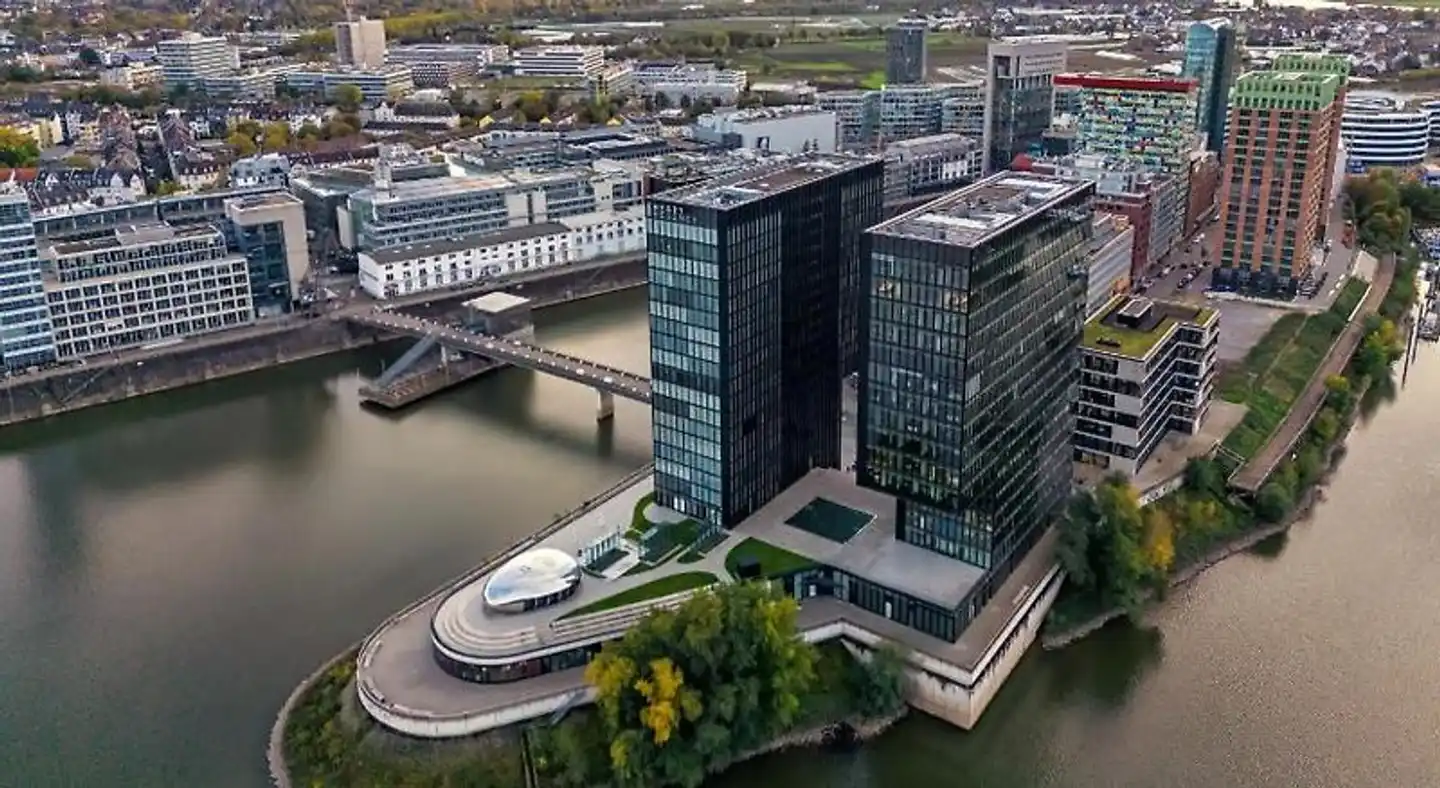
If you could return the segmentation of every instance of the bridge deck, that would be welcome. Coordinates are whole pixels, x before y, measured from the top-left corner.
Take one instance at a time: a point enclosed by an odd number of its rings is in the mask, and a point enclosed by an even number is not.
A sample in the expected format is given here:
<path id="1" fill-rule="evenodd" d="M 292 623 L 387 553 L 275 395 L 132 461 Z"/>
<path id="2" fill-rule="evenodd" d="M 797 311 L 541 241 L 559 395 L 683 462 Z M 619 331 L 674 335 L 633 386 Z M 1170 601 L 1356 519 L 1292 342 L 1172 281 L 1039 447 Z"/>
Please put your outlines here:
<path id="1" fill-rule="evenodd" d="M 405 314 L 383 310 L 346 316 L 351 321 L 376 328 L 417 337 L 434 336 L 442 345 L 586 385 L 607 393 L 648 404 L 651 400 L 651 383 L 649 378 L 577 357 L 511 339 L 482 334 Z"/>

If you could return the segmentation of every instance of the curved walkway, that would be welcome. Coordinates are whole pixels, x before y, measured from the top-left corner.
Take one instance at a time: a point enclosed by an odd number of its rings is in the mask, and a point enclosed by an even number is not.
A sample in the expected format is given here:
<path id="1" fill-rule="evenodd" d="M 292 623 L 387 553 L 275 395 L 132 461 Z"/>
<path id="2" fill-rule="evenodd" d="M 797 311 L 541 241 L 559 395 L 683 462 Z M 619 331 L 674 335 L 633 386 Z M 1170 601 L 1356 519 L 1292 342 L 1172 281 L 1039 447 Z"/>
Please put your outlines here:
<path id="1" fill-rule="evenodd" d="M 1259 491 L 1282 460 L 1289 456 L 1299 438 L 1305 433 L 1323 404 L 1327 393 L 1325 382 L 1329 377 L 1343 372 L 1365 335 L 1365 319 L 1376 313 L 1387 295 L 1396 270 L 1393 254 L 1380 261 L 1369 290 L 1347 325 L 1288 412 L 1285 418 L 1267 442 L 1235 476 L 1230 484 L 1234 488 L 1253 495 Z"/>

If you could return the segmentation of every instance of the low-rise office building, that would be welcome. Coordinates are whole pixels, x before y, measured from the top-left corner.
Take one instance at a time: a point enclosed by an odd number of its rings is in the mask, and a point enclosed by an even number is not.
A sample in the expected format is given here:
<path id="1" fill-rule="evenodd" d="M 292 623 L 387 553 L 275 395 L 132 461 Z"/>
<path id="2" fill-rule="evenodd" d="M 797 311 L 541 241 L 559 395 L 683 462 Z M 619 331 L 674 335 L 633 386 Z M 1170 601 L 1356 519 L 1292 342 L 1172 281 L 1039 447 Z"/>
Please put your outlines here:
<path id="1" fill-rule="evenodd" d="M 300 91 L 331 98 L 341 86 L 352 85 L 359 88 L 364 102 L 372 105 L 408 95 L 415 90 L 411 69 L 405 65 L 387 65 L 374 69 L 313 70 L 303 69 L 287 74 L 285 80 L 290 87 Z"/>
<path id="2" fill-rule="evenodd" d="M 1137 297 L 1116 296 L 1086 323 L 1082 346 L 1079 400 L 1075 406 L 1074 460 L 1133 477 L 1169 432 L 1194 435 L 1208 412 L 1214 382 L 1218 342 L 1219 313 L 1212 309 Z"/>
<path id="3" fill-rule="evenodd" d="M 717 111 L 698 117 L 692 131 L 696 140 L 730 148 L 747 148 L 796 154 L 812 152 L 834 153 L 838 146 L 838 118 L 836 113 L 812 107 L 771 108 Z"/>
<path id="4" fill-rule="evenodd" d="M 691 64 L 654 63 L 638 65 L 631 73 L 636 92 L 642 95 L 663 95 L 672 105 L 678 105 L 685 101 L 709 100 L 718 104 L 735 104 L 748 85 L 748 77 L 746 71 L 734 69 L 720 69 L 711 64 Z"/>
<path id="5" fill-rule="evenodd" d="M 894 142 L 886 146 L 884 154 L 885 164 L 885 204 L 892 205 L 959 187 L 978 179 L 982 174 L 983 150 L 978 139 L 954 134 L 941 134 Z"/>
<path id="6" fill-rule="evenodd" d="M 394 177 L 395 166 L 381 159 L 372 187 L 351 193 L 339 218 L 342 245 L 361 251 L 442 241 L 460 236 L 479 235 L 590 214 L 624 210 L 643 199 L 644 179 L 638 164 L 599 161 L 590 166 L 535 172 L 519 171 L 473 175 L 431 175 L 403 181 Z"/>
<path id="7" fill-rule="evenodd" d="M 880 92 L 871 90 L 847 90 L 821 93 L 816 96 L 816 103 L 821 109 L 834 112 L 837 117 L 839 144 L 842 149 L 851 150 L 873 147 L 879 126 Z"/>
<path id="8" fill-rule="evenodd" d="M 605 65 L 603 48 L 595 46 L 568 46 L 538 46 L 515 50 L 512 59 L 515 74 L 520 76 L 587 79 L 596 76 Z"/>
<path id="9" fill-rule="evenodd" d="M 572 264 L 606 256 L 641 253 L 645 250 L 644 215 L 639 206 L 620 212 L 585 215 L 430 242 L 361 252 L 359 256 L 359 278 L 362 289 L 379 300 L 494 279 L 512 274 Z"/>
<path id="10" fill-rule="evenodd" d="M 41 251 L 44 273 L 44 291 L 53 326 L 57 359 L 64 360 L 231 328 L 253 322 L 254 313 L 247 259 L 230 251 L 223 233 L 211 227 L 176 228 L 161 224 L 122 227 L 107 237 L 49 245 Z"/>
<path id="11" fill-rule="evenodd" d="M 507 46 L 488 44 L 437 43 L 420 43 L 390 47 L 387 52 L 386 57 L 388 63 L 408 66 L 412 71 L 412 79 L 417 86 L 434 87 L 446 87 L 461 81 L 476 79 L 481 71 L 493 63 L 509 59 L 509 50 Z"/>

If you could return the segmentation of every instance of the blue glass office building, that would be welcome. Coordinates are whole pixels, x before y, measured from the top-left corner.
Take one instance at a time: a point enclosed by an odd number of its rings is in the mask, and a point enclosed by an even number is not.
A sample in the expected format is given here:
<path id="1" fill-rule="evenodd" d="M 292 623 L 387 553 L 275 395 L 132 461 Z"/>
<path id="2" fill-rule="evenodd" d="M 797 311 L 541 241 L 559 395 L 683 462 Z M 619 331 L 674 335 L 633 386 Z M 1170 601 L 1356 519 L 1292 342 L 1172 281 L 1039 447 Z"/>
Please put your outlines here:
<path id="1" fill-rule="evenodd" d="M 19 188 L 0 186 L 0 370 L 17 370 L 54 361 L 56 353 L 50 316 L 43 287 L 40 262 L 27 196 Z"/>
<path id="2" fill-rule="evenodd" d="M 1086 296 L 1086 252 L 1090 235 L 1094 184 L 1024 173 L 1002 172 L 872 228 L 862 318 L 857 481 L 897 497 L 896 538 L 987 570 L 982 592 L 972 601 L 982 606 L 1065 504 L 1071 489 L 1072 404 L 1077 395 L 1079 351 Z"/>
<path id="3" fill-rule="evenodd" d="M 882 217 L 883 165 L 877 159 L 815 154 L 662 193 L 646 203 L 656 503 L 725 528 L 738 523 L 814 468 L 840 465 L 840 383 L 853 355 L 865 229 Z"/>
<path id="4" fill-rule="evenodd" d="M 1197 80 L 1199 84 L 1197 99 L 1197 126 L 1206 136 L 1206 149 L 1219 153 L 1223 151 L 1227 120 L 1230 89 L 1233 85 L 1239 63 L 1238 50 L 1238 32 L 1229 19 L 1217 18 L 1193 23 L 1188 29 L 1182 75 Z"/>

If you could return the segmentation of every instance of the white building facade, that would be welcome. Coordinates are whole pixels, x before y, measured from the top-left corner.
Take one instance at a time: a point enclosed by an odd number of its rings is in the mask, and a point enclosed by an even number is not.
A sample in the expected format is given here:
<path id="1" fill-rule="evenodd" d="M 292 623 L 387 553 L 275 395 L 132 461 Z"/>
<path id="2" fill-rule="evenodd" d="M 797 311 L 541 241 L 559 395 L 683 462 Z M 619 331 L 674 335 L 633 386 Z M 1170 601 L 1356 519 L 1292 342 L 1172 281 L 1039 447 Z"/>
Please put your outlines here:
<path id="1" fill-rule="evenodd" d="M 480 282 L 514 274 L 583 262 L 607 256 L 643 253 L 645 246 L 643 209 L 637 206 L 623 211 L 590 214 L 483 234 L 359 253 L 359 278 L 362 289 L 376 299 L 384 299 Z"/>
<path id="2" fill-rule="evenodd" d="M 178 38 L 161 41 L 157 46 L 157 58 L 162 70 L 165 84 L 171 87 L 180 86 L 201 87 L 205 79 L 229 75 L 239 67 L 238 51 L 224 37 L 208 37 L 193 33 L 187 33 Z"/>
<path id="3" fill-rule="evenodd" d="M 520 76 L 589 79 L 597 75 L 605 67 L 603 48 L 592 46 L 538 46 L 517 50 L 513 54 L 514 72 Z"/>
<path id="4" fill-rule="evenodd" d="M 796 154 L 809 152 L 832 153 L 837 151 L 839 139 L 838 117 L 836 112 L 807 107 L 799 109 L 780 108 L 731 110 L 703 115 L 696 120 L 693 133 L 696 139 L 733 148 L 743 148 Z"/>
<path id="5" fill-rule="evenodd" d="M 46 266 L 45 296 L 53 325 L 57 359 L 64 360 L 231 328 L 253 322 L 254 314 L 247 260 L 229 252 L 222 232 L 208 227 L 177 229 L 157 224 L 129 228 L 108 238 L 52 245 L 41 252 Z"/>

